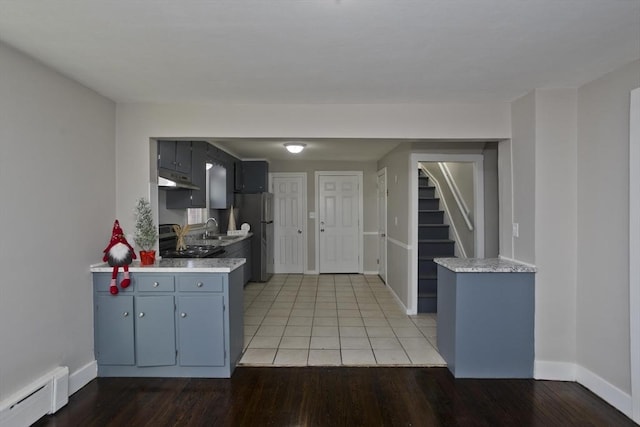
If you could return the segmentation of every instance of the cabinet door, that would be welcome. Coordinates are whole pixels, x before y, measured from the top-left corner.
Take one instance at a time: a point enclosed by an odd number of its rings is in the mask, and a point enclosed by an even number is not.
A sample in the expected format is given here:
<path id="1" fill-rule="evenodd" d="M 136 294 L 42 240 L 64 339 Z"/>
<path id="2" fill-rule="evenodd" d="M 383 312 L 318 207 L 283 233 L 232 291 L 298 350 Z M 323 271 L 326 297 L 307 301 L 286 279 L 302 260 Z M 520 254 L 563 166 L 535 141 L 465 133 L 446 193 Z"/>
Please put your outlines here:
<path id="1" fill-rule="evenodd" d="M 206 207 L 206 199 L 207 193 L 206 184 L 206 170 L 207 148 L 208 143 L 199 141 L 192 144 L 192 156 L 191 173 L 192 183 L 200 187 L 200 190 L 191 190 L 191 207 L 198 208 L 202 208 Z"/>
<path id="2" fill-rule="evenodd" d="M 192 164 L 191 142 L 183 141 L 176 141 L 176 152 L 175 157 L 176 165 L 175 167 L 176 171 L 181 172 L 187 174 L 191 174 Z"/>
<path id="3" fill-rule="evenodd" d="M 98 364 L 105 365 L 131 365 L 135 364 L 134 341 L 134 326 L 133 297 L 122 295 L 115 297 L 111 295 L 100 295 L 96 297 L 95 328 L 95 351 Z"/>
<path id="4" fill-rule="evenodd" d="M 243 241 L 242 249 L 242 253 L 241 257 L 246 259 L 246 263 L 244 264 L 243 284 L 246 285 L 249 281 L 251 277 L 251 269 L 252 265 L 251 252 L 251 239 L 254 237 L 250 237 Z"/>
<path id="5" fill-rule="evenodd" d="M 225 366 L 224 332 L 225 328 L 224 315 L 224 302 L 223 295 L 198 295 L 196 296 L 182 296 L 178 298 L 178 305 L 179 363 L 182 366 Z"/>
<path id="6" fill-rule="evenodd" d="M 237 192 L 241 192 L 243 189 L 243 176 L 242 161 L 238 160 L 235 160 L 233 165 L 234 169 L 234 191 Z"/>
<path id="7" fill-rule="evenodd" d="M 158 146 L 159 166 L 168 169 L 175 170 L 176 166 L 176 141 L 158 141 Z"/>
<path id="8" fill-rule="evenodd" d="M 243 164 L 243 193 L 258 193 L 267 191 L 268 179 L 268 163 L 265 161 L 245 161 Z"/>
<path id="9" fill-rule="evenodd" d="M 175 317 L 174 296 L 166 296 L 140 296 L 135 298 L 136 332 L 136 352 L 137 366 L 157 366 L 176 365 Z"/>

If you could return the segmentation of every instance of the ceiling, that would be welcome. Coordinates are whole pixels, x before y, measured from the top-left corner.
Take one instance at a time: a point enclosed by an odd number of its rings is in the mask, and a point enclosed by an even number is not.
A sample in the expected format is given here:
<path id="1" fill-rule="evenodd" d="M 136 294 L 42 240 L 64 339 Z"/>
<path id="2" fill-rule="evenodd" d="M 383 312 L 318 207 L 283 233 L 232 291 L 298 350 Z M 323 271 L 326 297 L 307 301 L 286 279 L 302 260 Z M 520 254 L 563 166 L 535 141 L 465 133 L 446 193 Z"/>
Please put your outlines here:
<path id="1" fill-rule="evenodd" d="M 117 102 L 192 102 L 218 104 L 404 104 L 511 101 L 536 88 L 576 87 L 640 57 L 640 1 L 588 0 L 255 0 L 58 0 L 54 1 L 0 0 L 0 39 Z M 353 141 L 333 141 L 346 149 Z M 357 142 L 352 149 L 363 152 L 363 145 Z M 266 157 L 256 153 L 247 153 L 249 157 Z"/>

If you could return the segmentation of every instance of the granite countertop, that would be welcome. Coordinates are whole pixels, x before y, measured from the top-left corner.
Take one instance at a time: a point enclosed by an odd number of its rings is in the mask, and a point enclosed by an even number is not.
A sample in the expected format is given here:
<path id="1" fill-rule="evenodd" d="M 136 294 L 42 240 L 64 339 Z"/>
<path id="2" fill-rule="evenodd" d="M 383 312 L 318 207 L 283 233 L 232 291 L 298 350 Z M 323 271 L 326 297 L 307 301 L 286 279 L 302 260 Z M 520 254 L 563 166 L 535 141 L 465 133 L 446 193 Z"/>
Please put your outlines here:
<path id="1" fill-rule="evenodd" d="M 198 273 L 202 272 L 207 273 L 228 273 L 245 264 L 246 260 L 242 258 L 178 258 L 172 259 L 163 259 L 157 260 L 155 264 L 147 266 L 141 266 L 139 261 L 134 261 L 129 267 L 129 272 L 149 272 L 172 273 Z M 105 262 L 97 264 L 91 265 L 90 272 L 112 272 L 112 268 Z"/>
<path id="2" fill-rule="evenodd" d="M 536 273 L 536 267 L 512 261 L 496 258 L 479 259 L 477 258 L 435 258 L 434 262 L 454 272 L 461 273 Z"/>

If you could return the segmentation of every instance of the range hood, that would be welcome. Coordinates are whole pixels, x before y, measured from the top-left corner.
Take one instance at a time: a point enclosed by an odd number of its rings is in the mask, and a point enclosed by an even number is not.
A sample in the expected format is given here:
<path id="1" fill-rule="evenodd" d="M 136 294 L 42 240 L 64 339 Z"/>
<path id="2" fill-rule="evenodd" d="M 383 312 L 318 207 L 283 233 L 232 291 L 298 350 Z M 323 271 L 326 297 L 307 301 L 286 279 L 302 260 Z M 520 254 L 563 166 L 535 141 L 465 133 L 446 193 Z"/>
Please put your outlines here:
<path id="1" fill-rule="evenodd" d="M 175 190 L 182 189 L 199 190 L 201 188 L 191 182 L 190 176 L 176 171 L 163 168 L 158 168 L 158 188 L 165 190 Z"/>

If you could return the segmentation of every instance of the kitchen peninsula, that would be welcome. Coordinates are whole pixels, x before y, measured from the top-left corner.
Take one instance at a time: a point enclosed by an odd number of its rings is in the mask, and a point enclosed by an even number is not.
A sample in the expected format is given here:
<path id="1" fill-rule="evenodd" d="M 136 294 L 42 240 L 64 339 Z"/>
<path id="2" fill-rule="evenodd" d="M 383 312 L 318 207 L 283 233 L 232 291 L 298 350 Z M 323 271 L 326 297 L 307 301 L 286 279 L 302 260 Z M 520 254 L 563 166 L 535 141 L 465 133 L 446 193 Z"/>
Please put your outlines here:
<path id="1" fill-rule="evenodd" d="M 243 266 L 246 261 L 242 258 L 206 258 L 202 259 L 162 259 L 152 266 L 142 266 L 136 261 L 129 268 L 132 284 L 115 296 L 108 293 L 112 268 L 105 263 L 92 265 L 90 270 L 93 274 L 95 356 L 98 364 L 98 376 L 115 377 L 230 377 L 242 355 L 243 341 Z"/>
<path id="2" fill-rule="evenodd" d="M 438 308 L 437 339 L 439 352 L 447 363 L 448 368 L 456 378 L 532 378 L 534 357 L 534 293 L 535 267 L 502 259 L 435 258 L 435 262 L 438 266 Z"/>

